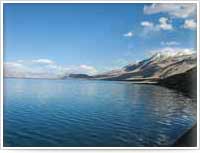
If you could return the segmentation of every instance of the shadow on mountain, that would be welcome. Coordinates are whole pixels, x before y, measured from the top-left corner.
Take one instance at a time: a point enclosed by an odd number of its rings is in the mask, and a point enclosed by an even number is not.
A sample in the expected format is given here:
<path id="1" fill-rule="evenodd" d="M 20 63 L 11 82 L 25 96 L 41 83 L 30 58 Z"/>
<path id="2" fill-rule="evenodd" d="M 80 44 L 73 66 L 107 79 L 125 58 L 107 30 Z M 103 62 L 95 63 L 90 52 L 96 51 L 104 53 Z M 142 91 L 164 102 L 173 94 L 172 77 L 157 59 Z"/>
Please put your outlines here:
<path id="1" fill-rule="evenodd" d="M 167 87 L 173 89 L 175 89 L 184 93 L 186 95 L 195 98 L 197 97 L 197 68 L 195 67 L 183 73 L 178 74 L 164 78 L 165 79 L 160 79 L 158 82 L 159 85 Z"/>

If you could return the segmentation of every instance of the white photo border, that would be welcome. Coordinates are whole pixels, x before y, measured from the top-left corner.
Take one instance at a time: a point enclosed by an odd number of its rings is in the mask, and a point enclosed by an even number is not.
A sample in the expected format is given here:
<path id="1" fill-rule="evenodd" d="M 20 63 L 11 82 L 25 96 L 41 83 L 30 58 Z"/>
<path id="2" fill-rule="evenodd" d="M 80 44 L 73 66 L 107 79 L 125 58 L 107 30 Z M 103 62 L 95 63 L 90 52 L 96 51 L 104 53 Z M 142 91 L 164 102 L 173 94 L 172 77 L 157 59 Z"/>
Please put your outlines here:
<path id="1" fill-rule="evenodd" d="M 0 52 L 1 80 L 0 84 L 1 86 L 0 91 L 1 89 L 1 127 L 1 134 L 0 132 L 1 138 L 1 149 L 6 150 L 15 150 L 17 149 L 21 150 L 26 149 L 53 149 L 57 150 L 58 149 L 67 149 L 74 150 L 72 149 L 80 150 L 97 149 L 101 150 L 105 149 L 112 150 L 128 150 L 132 149 L 141 150 L 155 150 L 153 149 L 160 150 L 166 149 L 169 150 L 194 150 L 199 149 L 199 98 L 199 48 L 199 28 L 200 30 L 199 23 L 199 8 L 200 4 L 199 0 L 186 1 L 182 0 L 181 1 L 169 0 L 164 1 L 158 0 L 146 0 L 127 1 L 129 0 L 123 1 L 124 0 L 116 1 L 118 0 L 110 1 L 111 0 L 105 1 L 87 1 L 71 1 L 73 0 L 67 1 L 58 1 L 54 0 L 56 1 L 1 1 L 1 42 L 0 47 L 1 45 L 0 51 L 2 52 Z M 72 3 L 76 4 L 83 3 L 96 3 L 94 4 L 103 3 L 131 3 L 129 4 L 136 3 L 187 3 L 196 4 L 197 6 L 197 27 L 196 32 L 197 40 L 197 52 L 196 50 L 197 58 L 197 146 L 195 147 L 4 147 L 3 142 L 3 42 L 3 5 L 9 3 Z"/>

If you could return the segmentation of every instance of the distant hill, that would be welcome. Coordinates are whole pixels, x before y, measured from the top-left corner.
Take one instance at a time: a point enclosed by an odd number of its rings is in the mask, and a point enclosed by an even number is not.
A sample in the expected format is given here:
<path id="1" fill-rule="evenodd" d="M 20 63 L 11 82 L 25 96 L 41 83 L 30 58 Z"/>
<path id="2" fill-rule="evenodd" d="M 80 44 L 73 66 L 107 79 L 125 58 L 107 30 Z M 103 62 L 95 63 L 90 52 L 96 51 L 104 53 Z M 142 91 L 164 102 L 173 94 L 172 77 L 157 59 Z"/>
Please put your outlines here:
<path id="1" fill-rule="evenodd" d="M 62 78 L 60 79 L 74 78 L 84 79 L 88 79 L 93 78 L 93 77 L 86 74 L 70 74 L 66 76 L 65 76 Z"/>

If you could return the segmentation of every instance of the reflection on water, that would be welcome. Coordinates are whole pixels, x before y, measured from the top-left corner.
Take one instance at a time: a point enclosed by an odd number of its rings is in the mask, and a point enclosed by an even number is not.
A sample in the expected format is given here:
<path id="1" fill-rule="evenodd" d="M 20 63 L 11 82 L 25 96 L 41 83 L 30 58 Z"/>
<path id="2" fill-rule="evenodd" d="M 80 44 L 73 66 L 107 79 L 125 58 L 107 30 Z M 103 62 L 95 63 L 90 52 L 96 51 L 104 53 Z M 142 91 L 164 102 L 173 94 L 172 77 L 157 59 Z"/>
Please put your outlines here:
<path id="1" fill-rule="evenodd" d="M 111 146 L 125 146 L 129 147 L 146 146 L 169 146 L 173 144 L 176 139 L 196 122 L 196 102 L 193 100 L 184 96 L 176 91 L 153 85 L 139 85 L 127 83 L 107 81 L 68 80 L 42 80 L 20 79 L 4 79 L 4 146 L 50 146 L 54 147 L 61 146 L 65 147 L 72 146 Z"/>

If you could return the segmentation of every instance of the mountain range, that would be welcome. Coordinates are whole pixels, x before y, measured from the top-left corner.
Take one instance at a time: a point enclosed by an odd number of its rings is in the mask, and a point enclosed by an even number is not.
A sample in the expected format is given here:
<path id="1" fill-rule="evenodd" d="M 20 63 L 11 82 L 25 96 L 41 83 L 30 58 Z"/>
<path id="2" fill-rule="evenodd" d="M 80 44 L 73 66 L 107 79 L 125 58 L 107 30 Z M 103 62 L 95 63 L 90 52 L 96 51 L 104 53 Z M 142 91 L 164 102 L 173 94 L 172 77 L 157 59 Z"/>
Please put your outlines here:
<path id="1" fill-rule="evenodd" d="M 176 52 L 172 54 L 168 52 L 159 52 L 154 54 L 150 57 L 146 59 L 136 63 L 127 65 L 119 69 L 114 70 L 99 74 L 91 76 L 84 74 L 76 74 L 70 75 L 63 77 L 63 79 L 70 78 L 92 79 L 93 80 L 102 80 L 123 81 L 130 81 L 136 83 L 152 83 L 161 85 L 166 86 L 170 88 L 176 89 L 188 94 L 196 94 L 197 72 L 197 58 L 196 53 L 188 52 Z"/>
<path id="2" fill-rule="evenodd" d="M 166 52 L 159 52 L 154 54 L 150 57 L 146 59 L 133 64 L 130 64 L 119 69 L 114 70 L 99 74 L 91 76 L 83 74 L 75 74 L 66 76 L 63 77 L 65 78 L 70 77 L 74 77 L 79 78 L 79 75 L 81 76 L 80 78 L 85 78 L 105 80 L 110 80 L 131 81 L 139 81 L 163 79 L 164 78 L 183 73 L 197 66 L 197 60 L 196 55 L 195 53 L 187 52 L 185 53 L 181 52 L 177 52 L 173 54 Z"/>

